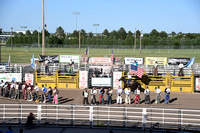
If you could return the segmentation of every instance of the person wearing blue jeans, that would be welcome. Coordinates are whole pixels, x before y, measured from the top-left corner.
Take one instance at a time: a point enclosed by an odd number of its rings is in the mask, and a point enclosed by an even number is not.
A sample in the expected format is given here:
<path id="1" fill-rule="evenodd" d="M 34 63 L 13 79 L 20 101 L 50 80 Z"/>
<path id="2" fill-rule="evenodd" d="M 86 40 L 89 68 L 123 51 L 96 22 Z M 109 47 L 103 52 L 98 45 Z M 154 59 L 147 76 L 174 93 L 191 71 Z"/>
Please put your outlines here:
<path id="1" fill-rule="evenodd" d="M 169 86 L 167 86 L 167 88 L 165 90 L 165 104 L 168 104 L 170 99 L 170 93 L 171 89 L 170 91 Z"/>
<path id="2" fill-rule="evenodd" d="M 113 92 L 111 88 L 110 87 L 107 91 L 107 104 L 112 104 L 112 96 Z"/>

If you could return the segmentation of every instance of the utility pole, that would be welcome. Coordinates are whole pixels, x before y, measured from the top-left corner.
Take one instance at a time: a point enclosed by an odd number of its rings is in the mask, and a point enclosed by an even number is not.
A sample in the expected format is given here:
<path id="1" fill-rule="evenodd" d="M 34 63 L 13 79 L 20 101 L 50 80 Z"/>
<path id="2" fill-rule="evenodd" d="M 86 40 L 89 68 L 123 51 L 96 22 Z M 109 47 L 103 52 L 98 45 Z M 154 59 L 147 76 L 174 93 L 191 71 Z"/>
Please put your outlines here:
<path id="1" fill-rule="evenodd" d="M 80 55 L 80 51 L 81 41 L 81 34 L 79 29 L 79 53 Z"/>
<path id="2" fill-rule="evenodd" d="M 42 38 L 42 55 L 45 55 L 45 26 L 44 22 L 45 24 L 44 19 L 44 0 L 42 0 L 42 19 L 43 25 Z"/>
<path id="3" fill-rule="evenodd" d="M 135 53 L 136 45 L 136 27 L 135 30 L 135 42 L 134 47 L 134 51 Z"/>
<path id="4" fill-rule="evenodd" d="M 13 45 L 12 36 L 12 32 L 13 28 L 11 26 L 11 48 L 13 52 Z"/>
<path id="5" fill-rule="evenodd" d="M 140 35 L 140 55 L 142 51 L 141 50 L 142 50 L 141 47 L 142 43 L 141 45 L 142 37 L 142 31 L 141 29 Z"/>
<path id="6" fill-rule="evenodd" d="M 77 32 L 77 15 L 80 15 L 80 12 L 72 12 L 74 13 L 72 14 L 76 16 L 76 30 Z"/>
<path id="7" fill-rule="evenodd" d="M 38 27 L 38 48 L 40 48 L 40 34 L 39 36 L 40 32 L 40 27 Z"/>
<path id="8" fill-rule="evenodd" d="M 99 24 L 94 24 L 92 25 L 96 27 L 96 37 L 97 35 L 97 27 L 101 25 Z"/>

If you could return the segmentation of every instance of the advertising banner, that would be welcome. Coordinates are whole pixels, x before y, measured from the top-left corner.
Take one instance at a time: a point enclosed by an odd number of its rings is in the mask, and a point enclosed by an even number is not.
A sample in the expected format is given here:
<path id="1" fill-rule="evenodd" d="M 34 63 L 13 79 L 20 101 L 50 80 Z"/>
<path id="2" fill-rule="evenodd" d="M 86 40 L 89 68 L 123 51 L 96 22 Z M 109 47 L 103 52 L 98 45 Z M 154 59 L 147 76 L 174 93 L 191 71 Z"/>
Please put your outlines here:
<path id="1" fill-rule="evenodd" d="M 80 71 L 79 74 L 79 88 L 81 89 L 88 88 L 88 71 Z"/>
<path id="2" fill-rule="evenodd" d="M 72 58 L 72 61 L 75 63 L 79 63 L 80 61 L 80 59 L 79 55 L 60 55 L 59 62 L 62 63 L 69 63 Z"/>
<path id="3" fill-rule="evenodd" d="M 167 63 L 167 57 L 146 57 L 145 60 L 145 64 L 148 65 L 154 65 L 155 63 L 156 60 L 158 64 L 159 65 L 167 65 L 168 61 Z"/>
<path id="4" fill-rule="evenodd" d="M 196 78 L 195 91 L 200 91 L 200 78 Z"/>
<path id="5" fill-rule="evenodd" d="M 122 76 L 122 72 L 113 72 L 113 89 L 117 89 L 119 86 L 122 87 L 122 81 L 119 81 L 119 80 Z"/>
<path id="6" fill-rule="evenodd" d="M 89 59 L 89 64 L 103 65 L 112 65 L 113 63 L 111 60 L 111 58 L 103 57 L 92 57 L 90 58 Z"/>
<path id="7" fill-rule="evenodd" d="M 59 63 L 59 59 L 58 55 L 51 56 L 47 56 L 39 55 L 39 62 L 44 62 L 47 58 L 49 62 L 52 63 Z"/>
<path id="8" fill-rule="evenodd" d="M 92 77 L 91 80 L 92 86 L 111 86 L 111 78 L 97 77 L 96 78 Z"/>
<path id="9" fill-rule="evenodd" d="M 124 58 L 124 63 L 127 65 L 133 64 L 134 60 L 135 61 L 139 64 L 143 64 L 144 62 L 143 58 L 127 57 Z"/>
<path id="10" fill-rule="evenodd" d="M 179 65 L 182 60 L 183 65 L 186 65 L 190 60 L 190 58 L 168 58 L 168 64 L 171 65 Z"/>
<path id="11" fill-rule="evenodd" d="M 21 82 L 22 81 L 22 77 L 21 73 L 1 73 L 0 76 L 0 80 L 3 80 L 5 82 L 10 82 L 14 81 L 17 82 Z"/>
<path id="12" fill-rule="evenodd" d="M 33 85 L 34 83 L 34 74 L 30 73 L 25 73 L 25 81 L 28 85 L 29 84 Z"/>

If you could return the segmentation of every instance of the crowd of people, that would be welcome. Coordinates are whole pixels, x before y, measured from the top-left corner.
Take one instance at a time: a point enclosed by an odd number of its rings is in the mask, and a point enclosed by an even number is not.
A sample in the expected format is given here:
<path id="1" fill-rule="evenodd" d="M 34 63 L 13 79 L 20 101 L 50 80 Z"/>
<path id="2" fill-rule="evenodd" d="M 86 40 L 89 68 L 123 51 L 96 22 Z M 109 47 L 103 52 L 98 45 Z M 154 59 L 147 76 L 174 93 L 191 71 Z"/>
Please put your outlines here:
<path id="1" fill-rule="evenodd" d="M 47 103 L 46 95 L 48 98 L 48 103 L 58 104 L 58 98 L 59 90 L 55 87 L 53 90 L 50 86 L 48 89 L 42 85 L 42 88 L 39 88 L 37 84 L 37 83 L 34 85 L 28 84 L 25 82 L 21 83 L 12 81 L 11 83 L 7 82 L 5 82 L 2 80 L 1 79 L 0 88 L 0 92 L 1 90 L 0 96 L 5 97 L 16 100 L 17 99 L 23 99 L 28 101 L 32 101 L 44 103 Z M 52 98 L 53 96 L 53 100 Z"/>
<path id="2" fill-rule="evenodd" d="M 90 92 L 91 98 L 91 105 L 96 105 L 97 103 L 102 104 L 113 104 L 112 101 L 113 90 L 110 88 L 105 91 L 105 90 L 102 86 L 99 90 L 99 91 L 94 87 L 93 87 Z M 131 91 L 130 87 L 125 88 L 124 90 L 119 86 L 117 90 L 117 94 L 116 103 L 118 104 L 122 104 L 123 100 L 122 96 L 125 95 L 125 103 L 127 104 L 131 104 L 131 95 L 133 94 Z M 137 88 L 134 92 L 134 104 L 140 104 L 141 98 L 140 99 L 141 92 L 138 86 Z M 159 86 L 154 89 L 156 89 L 155 94 L 156 92 L 155 100 L 155 104 L 160 104 L 161 102 L 161 93 L 162 93 L 160 88 Z M 89 92 L 87 88 L 86 87 L 82 94 L 83 98 L 83 104 L 85 105 L 89 105 L 89 99 L 88 101 L 89 96 Z M 144 90 L 145 100 L 145 104 L 151 104 L 150 95 L 150 91 L 148 87 Z M 165 93 L 165 97 L 164 102 L 165 100 L 165 104 L 168 104 L 170 99 L 170 94 L 171 90 L 170 90 L 169 86 L 167 86 L 164 92 Z M 99 95 L 99 102 L 97 102 L 97 95 Z M 105 102 L 105 98 L 107 94 L 107 99 Z"/>

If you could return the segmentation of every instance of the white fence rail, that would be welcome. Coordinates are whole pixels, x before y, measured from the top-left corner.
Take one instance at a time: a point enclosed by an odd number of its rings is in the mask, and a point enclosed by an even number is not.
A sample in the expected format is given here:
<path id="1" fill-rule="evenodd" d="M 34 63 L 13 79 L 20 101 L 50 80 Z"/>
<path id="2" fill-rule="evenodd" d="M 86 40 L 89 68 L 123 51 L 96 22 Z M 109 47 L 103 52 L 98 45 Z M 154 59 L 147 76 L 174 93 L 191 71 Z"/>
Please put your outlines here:
<path id="1" fill-rule="evenodd" d="M 23 104 L 0 104 L 0 125 L 6 125 L 11 124 L 24 125 L 26 121 L 28 114 L 31 112 L 35 114 L 36 118 L 35 122 L 40 125 L 46 124 L 54 126 L 64 125 L 65 126 L 87 126 L 91 128 L 100 127 L 104 127 L 129 128 L 162 128 L 184 130 L 200 130 L 200 111 L 198 110 L 175 109 L 155 108 L 124 107 L 102 106 L 90 106 L 68 105 L 57 105 Z"/>

